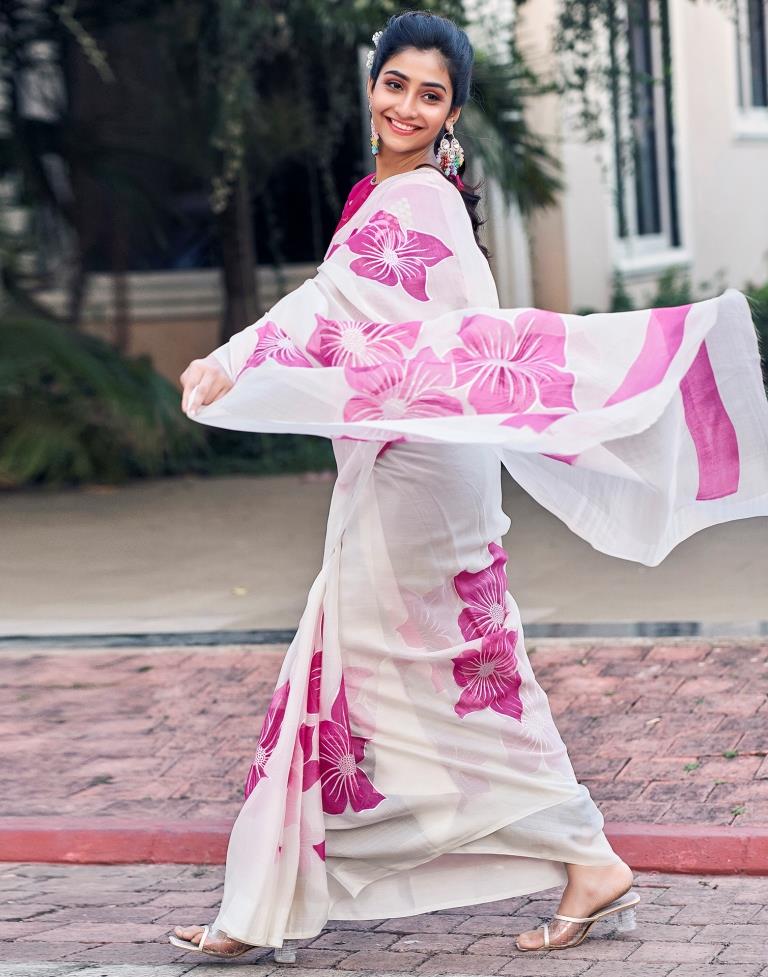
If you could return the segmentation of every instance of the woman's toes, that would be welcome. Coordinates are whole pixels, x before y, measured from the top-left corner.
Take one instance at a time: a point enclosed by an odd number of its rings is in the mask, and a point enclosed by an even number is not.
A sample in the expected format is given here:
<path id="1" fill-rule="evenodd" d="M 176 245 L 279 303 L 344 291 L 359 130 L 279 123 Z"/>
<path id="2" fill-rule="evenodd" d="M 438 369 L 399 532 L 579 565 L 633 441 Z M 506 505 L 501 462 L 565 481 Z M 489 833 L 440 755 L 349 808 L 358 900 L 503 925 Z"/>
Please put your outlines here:
<path id="1" fill-rule="evenodd" d="M 536 930 L 531 931 L 526 931 L 522 933 L 517 937 L 517 941 L 520 946 L 529 949 L 537 949 L 542 947 L 543 943 L 542 934 Z"/>

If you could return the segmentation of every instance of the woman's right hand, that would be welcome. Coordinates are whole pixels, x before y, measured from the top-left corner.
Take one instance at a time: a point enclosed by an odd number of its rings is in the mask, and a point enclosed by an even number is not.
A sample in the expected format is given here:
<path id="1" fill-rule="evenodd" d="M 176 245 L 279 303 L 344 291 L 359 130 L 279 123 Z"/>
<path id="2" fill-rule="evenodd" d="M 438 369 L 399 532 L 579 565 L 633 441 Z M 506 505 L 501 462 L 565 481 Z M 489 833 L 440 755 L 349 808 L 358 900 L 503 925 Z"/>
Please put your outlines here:
<path id="1" fill-rule="evenodd" d="M 183 388 L 181 409 L 190 416 L 196 413 L 198 408 L 214 402 L 228 392 L 233 387 L 233 382 L 218 361 L 212 354 L 205 358 L 193 360 L 181 375 L 180 380 Z M 194 403 L 191 403 L 191 394 L 196 387 Z"/>

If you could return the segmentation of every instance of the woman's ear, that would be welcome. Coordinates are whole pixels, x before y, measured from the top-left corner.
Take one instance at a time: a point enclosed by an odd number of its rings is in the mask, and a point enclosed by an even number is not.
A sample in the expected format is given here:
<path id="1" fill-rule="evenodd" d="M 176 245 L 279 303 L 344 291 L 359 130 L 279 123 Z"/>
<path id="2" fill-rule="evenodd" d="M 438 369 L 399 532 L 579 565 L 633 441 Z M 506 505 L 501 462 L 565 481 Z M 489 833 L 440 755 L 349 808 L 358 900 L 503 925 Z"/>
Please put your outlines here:
<path id="1" fill-rule="evenodd" d="M 450 113 L 446 120 L 446 125 L 450 123 L 455 125 L 458 120 L 461 113 L 461 108 L 459 108 L 454 111 Z"/>

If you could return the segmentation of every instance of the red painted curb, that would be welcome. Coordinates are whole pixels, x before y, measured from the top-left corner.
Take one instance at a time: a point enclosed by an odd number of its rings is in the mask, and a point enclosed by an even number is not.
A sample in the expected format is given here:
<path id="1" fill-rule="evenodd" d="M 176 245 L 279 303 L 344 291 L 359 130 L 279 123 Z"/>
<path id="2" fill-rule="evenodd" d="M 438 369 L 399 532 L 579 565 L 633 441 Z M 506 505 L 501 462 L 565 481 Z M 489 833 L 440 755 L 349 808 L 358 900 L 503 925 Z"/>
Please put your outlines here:
<path id="1" fill-rule="evenodd" d="M 169 821 L 111 818 L 85 818 L 31 817 L 27 818 L 0 818 L 0 862 L 13 862 L 92 864 L 175 863 L 182 864 L 224 864 L 231 823 L 226 821 Z M 692 824 L 605 823 L 605 832 L 613 848 L 634 870 L 692 874 L 731 874 L 768 875 L 768 827 L 754 826 L 735 827 Z"/>

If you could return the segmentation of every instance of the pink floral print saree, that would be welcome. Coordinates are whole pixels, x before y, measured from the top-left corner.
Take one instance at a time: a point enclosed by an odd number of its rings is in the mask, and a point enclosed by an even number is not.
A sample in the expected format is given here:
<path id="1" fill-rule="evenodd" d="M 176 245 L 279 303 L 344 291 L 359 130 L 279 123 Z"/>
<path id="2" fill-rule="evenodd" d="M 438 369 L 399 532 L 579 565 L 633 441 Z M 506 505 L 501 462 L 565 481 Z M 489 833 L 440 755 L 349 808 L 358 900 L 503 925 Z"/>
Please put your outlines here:
<path id="1" fill-rule="evenodd" d="M 678 542 L 714 522 L 768 514 L 768 405 L 763 391 L 755 333 L 746 299 L 735 290 L 691 306 L 579 317 L 530 308 L 501 309 L 488 263 L 477 248 L 460 194 L 436 169 L 424 168 L 388 178 L 347 206 L 318 273 L 215 353 L 236 384 L 226 396 L 194 415 L 199 422 L 239 430 L 308 433 L 332 438 L 338 466 L 322 566 L 287 654 L 246 781 L 246 799 L 230 838 L 224 896 L 216 926 L 240 941 L 269 946 L 317 934 L 328 919 L 401 916 L 537 891 L 566 882 L 565 862 L 600 865 L 617 859 L 603 832 L 603 818 L 574 770 L 527 656 L 519 610 L 507 587 L 507 566 L 520 573 L 523 555 L 501 548 L 511 522 L 501 509 L 501 463 L 526 490 L 593 546 L 615 556 L 656 566 Z"/>

